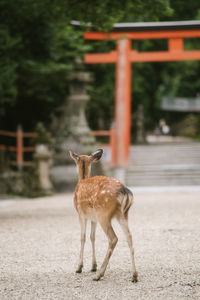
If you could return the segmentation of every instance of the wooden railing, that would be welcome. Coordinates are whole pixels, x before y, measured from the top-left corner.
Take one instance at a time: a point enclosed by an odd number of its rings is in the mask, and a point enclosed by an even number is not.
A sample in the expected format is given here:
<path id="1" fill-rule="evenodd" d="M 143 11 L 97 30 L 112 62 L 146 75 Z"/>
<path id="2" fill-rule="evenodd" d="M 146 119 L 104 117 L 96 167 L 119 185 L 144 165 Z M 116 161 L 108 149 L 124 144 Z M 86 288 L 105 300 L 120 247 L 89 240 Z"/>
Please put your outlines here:
<path id="1" fill-rule="evenodd" d="M 30 166 L 32 165 L 32 161 L 25 161 L 24 158 L 24 153 L 27 152 L 32 152 L 36 151 L 34 146 L 30 147 L 25 147 L 24 144 L 24 138 L 32 138 L 37 136 L 37 133 L 33 132 L 23 132 L 22 127 L 18 125 L 17 131 L 15 132 L 0 130 L 0 136 L 4 136 L 14 138 L 16 139 L 16 146 L 8 146 L 4 144 L 0 144 L 0 150 L 3 150 L 11 152 L 16 152 L 16 160 L 10 162 L 11 164 L 16 166 L 20 170 L 25 166 Z M 116 147 L 115 138 L 115 130 L 116 129 L 112 128 L 109 130 L 93 131 L 94 136 L 108 136 L 109 138 L 109 144 L 105 145 L 100 145 L 104 148 L 109 146 L 111 153 L 111 165 L 115 165 L 115 151 Z"/>
<path id="2" fill-rule="evenodd" d="M 0 145 L 0 150 L 4 150 L 12 152 L 16 152 L 16 161 L 13 161 L 9 162 L 13 165 L 16 165 L 20 171 L 23 167 L 24 166 L 31 166 L 33 162 L 29 161 L 24 161 L 24 152 L 34 152 L 35 148 L 36 147 L 24 147 L 24 138 L 32 138 L 37 136 L 37 133 L 33 132 L 23 132 L 21 125 L 20 127 L 19 125 L 16 132 L 12 132 L 8 131 L 0 130 L 0 135 L 2 136 L 11 137 L 16 139 L 16 146 L 9 146 L 1 144 Z"/>

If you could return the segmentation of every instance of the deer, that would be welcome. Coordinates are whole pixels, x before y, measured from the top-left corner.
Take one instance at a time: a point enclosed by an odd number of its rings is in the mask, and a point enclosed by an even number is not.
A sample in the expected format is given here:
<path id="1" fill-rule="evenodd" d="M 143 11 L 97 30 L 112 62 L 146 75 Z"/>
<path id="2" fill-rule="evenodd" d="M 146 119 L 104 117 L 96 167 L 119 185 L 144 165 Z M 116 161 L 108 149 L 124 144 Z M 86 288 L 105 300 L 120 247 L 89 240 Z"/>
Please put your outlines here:
<path id="1" fill-rule="evenodd" d="M 102 264 L 99 270 L 93 280 L 98 281 L 104 276 L 109 260 L 118 241 L 118 239 L 113 229 L 111 222 L 113 218 L 116 218 L 120 225 L 126 237 L 130 251 L 132 264 L 132 273 L 131 282 L 137 282 L 138 276 L 135 265 L 134 256 L 134 252 L 131 233 L 128 226 L 128 212 L 133 202 L 133 195 L 131 191 L 117 179 L 113 177 L 103 176 L 94 176 L 90 177 L 91 165 L 95 162 L 99 161 L 103 153 L 103 149 L 98 149 L 90 155 L 79 155 L 70 150 L 69 152 L 72 159 L 74 160 L 77 167 L 78 175 L 78 182 L 75 188 L 74 195 L 74 205 L 79 218 L 81 233 L 81 243 L 79 261 L 76 273 L 81 273 L 83 268 L 83 256 L 86 237 L 86 230 L 87 220 L 91 221 L 91 231 L 90 236 L 92 247 L 92 265 L 91 272 L 97 272 L 97 265 L 95 253 L 95 236 L 97 223 L 99 223 L 108 239 L 108 248 Z"/>

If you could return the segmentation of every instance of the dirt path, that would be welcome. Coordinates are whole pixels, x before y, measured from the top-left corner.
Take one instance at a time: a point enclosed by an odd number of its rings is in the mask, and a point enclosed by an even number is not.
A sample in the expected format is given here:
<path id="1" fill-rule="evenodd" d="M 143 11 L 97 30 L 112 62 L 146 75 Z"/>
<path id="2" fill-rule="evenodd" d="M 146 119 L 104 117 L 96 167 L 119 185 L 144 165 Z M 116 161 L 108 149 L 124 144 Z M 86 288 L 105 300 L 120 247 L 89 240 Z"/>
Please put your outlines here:
<path id="1" fill-rule="evenodd" d="M 20 199 L 0 201 L 0 299 L 12 300 L 47 299 L 116 300 L 130 300 L 156 299 L 169 300 L 200 299 L 200 189 L 195 191 L 190 190 L 186 191 L 144 191 L 135 189 L 135 204 L 130 213 L 130 227 L 133 235 L 136 263 L 139 275 L 139 282 L 135 284 L 131 282 L 129 250 L 122 232 L 115 220 L 114 227 L 119 239 L 104 278 L 99 282 L 91 281 L 94 274 L 90 273 L 91 261 L 91 245 L 88 233 L 85 251 L 85 266 L 82 274 L 75 274 L 75 269 L 78 258 L 79 248 L 79 225 L 77 216 L 72 204 L 72 194 L 64 194 L 51 197 L 29 200 Z M 96 241 L 97 257 L 98 265 L 102 262 L 107 246 L 107 241 L 102 230 L 98 228 Z"/>

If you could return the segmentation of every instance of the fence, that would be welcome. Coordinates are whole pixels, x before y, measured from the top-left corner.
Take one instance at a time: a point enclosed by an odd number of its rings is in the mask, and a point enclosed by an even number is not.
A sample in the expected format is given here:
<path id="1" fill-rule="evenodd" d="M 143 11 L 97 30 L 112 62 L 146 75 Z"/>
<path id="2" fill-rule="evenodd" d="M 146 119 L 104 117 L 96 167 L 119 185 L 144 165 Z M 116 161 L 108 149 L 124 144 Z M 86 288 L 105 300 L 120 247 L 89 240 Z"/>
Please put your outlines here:
<path id="1" fill-rule="evenodd" d="M 13 161 L 9 162 L 13 165 L 16 165 L 20 171 L 23 167 L 24 166 L 31 166 L 33 162 L 29 161 L 24 161 L 24 152 L 34 152 L 35 148 L 36 147 L 24 147 L 24 138 L 32 138 L 37 136 L 37 133 L 31 132 L 30 133 L 24 132 L 23 131 L 21 126 L 18 126 L 17 130 L 16 132 L 4 131 L 0 130 L 0 135 L 9 137 L 17 139 L 16 140 L 16 146 L 14 146 L 0 145 L 0 150 L 3 150 L 12 152 L 16 152 L 16 161 Z"/>
<path id="2" fill-rule="evenodd" d="M 13 138 L 17 139 L 16 140 L 16 146 L 9 146 L 0 144 L 0 150 L 3 150 L 12 152 L 16 152 L 16 161 L 12 161 L 10 162 L 11 164 L 16 166 L 20 170 L 25 166 L 31 166 L 33 162 L 29 161 L 24 161 L 24 153 L 27 152 L 34 152 L 35 148 L 36 147 L 24 147 L 24 138 L 32 138 L 37 136 L 37 133 L 33 132 L 23 132 L 22 127 L 19 125 L 16 132 L 13 132 L 0 130 L 0 136 L 5 136 Z M 94 136 L 109 136 L 109 145 L 102 145 L 102 147 L 110 147 L 111 155 L 111 165 L 114 165 L 115 161 L 115 130 L 116 129 L 112 128 L 110 130 L 94 131 L 93 132 Z"/>

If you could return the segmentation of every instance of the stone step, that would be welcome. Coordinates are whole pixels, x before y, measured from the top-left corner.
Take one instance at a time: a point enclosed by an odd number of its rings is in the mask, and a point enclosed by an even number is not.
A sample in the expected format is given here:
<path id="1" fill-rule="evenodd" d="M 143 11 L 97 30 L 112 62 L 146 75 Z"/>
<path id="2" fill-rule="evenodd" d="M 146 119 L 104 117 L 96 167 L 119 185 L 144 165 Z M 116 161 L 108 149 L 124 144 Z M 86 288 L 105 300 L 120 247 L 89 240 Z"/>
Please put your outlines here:
<path id="1" fill-rule="evenodd" d="M 126 173 L 126 184 L 130 186 L 145 186 L 190 185 L 200 185 L 200 143 L 194 142 L 186 143 L 177 144 L 177 143 L 153 145 L 137 145 L 131 147 L 130 163 Z"/>
<path id="2" fill-rule="evenodd" d="M 145 172 L 135 172 L 129 173 L 131 172 L 127 172 L 128 177 L 135 178 L 158 178 L 158 179 L 162 177 L 164 178 L 169 177 L 175 177 L 179 176 L 186 177 L 200 177 L 200 171 L 194 172 L 190 171 L 188 172 L 184 172 L 176 171 L 172 172 L 168 171 L 169 172 Z"/>
<path id="3" fill-rule="evenodd" d="M 200 185 L 200 181 L 196 180 L 191 180 L 187 179 L 189 180 L 183 180 L 185 181 L 179 180 L 180 181 L 174 180 L 167 180 L 159 181 L 132 181 L 128 180 L 126 183 L 127 186 L 132 187 L 144 187 L 149 186 L 147 187 L 154 186 L 198 186 Z"/>
<path id="4" fill-rule="evenodd" d="M 164 173 L 158 172 L 156 173 L 127 173 L 128 177 L 127 175 L 128 180 L 129 178 L 133 179 L 132 178 L 140 180 L 153 179 L 159 179 L 157 180 L 168 178 L 176 178 L 177 180 L 180 178 L 198 178 L 196 179 L 200 180 L 200 172 L 180 172 L 166 172 Z"/>
<path id="5" fill-rule="evenodd" d="M 188 171 L 195 172 L 200 172 L 200 164 L 161 164 L 163 165 L 160 164 L 156 165 L 132 165 L 128 168 L 127 173 L 133 173 L 131 172 L 138 173 L 143 173 L 164 172 L 173 172 L 171 173 L 178 171 L 182 172 L 185 171 L 190 172 Z"/>
<path id="6" fill-rule="evenodd" d="M 180 178 L 182 179 L 191 178 L 191 179 L 198 178 L 196 179 L 200 181 L 200 172 L 197 174 L 193 174 L 191 173 L 187 174 L 183 174 L 179 173 L 173 174 L 167 173 L 169 174 L 155 174 L 147 175 L 139 174 L 141 175 L 136 174 L 132 174 L 128 176 L 128 181 L 129 179 L 134 180 L 144 180 L 142 181 L 151 180 L 161 180 L 170 178 L 173 179 L 179 180 Z"/>

